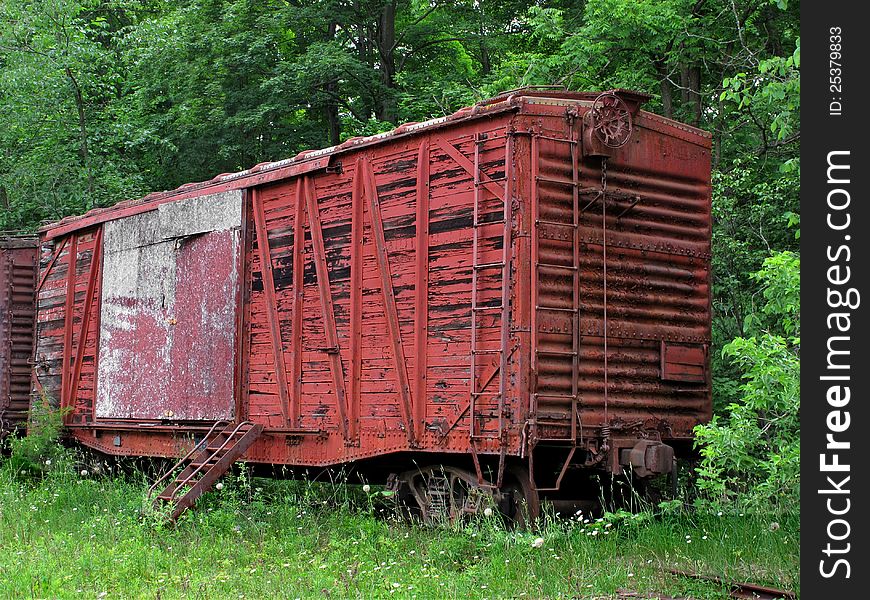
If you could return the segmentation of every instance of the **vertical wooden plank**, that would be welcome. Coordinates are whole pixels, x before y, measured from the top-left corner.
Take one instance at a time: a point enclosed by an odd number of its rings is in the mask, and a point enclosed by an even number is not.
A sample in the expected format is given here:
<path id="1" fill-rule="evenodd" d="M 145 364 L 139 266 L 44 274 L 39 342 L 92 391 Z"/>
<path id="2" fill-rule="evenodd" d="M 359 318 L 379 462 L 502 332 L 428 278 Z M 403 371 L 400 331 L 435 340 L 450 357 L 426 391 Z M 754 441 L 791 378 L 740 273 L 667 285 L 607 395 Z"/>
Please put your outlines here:
<path id="1" fill-rule="evenodd" d="M 266 313 L 270 331 L 273 359 L 277 382 L 281 412 L 284 426 L 288 423 L 289 398 L 286 377 L 286 367 L 275 288 L 273 268 L 269 243 L 267 227 L 261 193 L 256 189 L 252 189 L 252 202 L 259 258 L 264 291 L 266 299 Z"/>
<path id="2" fill-rule="evenodd" d="M 420 427 L 420 432 L 424 431 L 427 401 L 427 354 L 428 332 L 428 293 L 429 271 L 429 201 L 430 155 L 428 139 L 424 139 L 421 143 L 418 155 L 417 170 L 416 204 L 415 289 L 415 388 L 413 398 L 415 424 Z"/>
<path id="3" fill-rule="evenodd" d="M 352 186 L 351 230 L 350 303 L 350 348 L 351 360 L 349 425 L 351 438 L 356 439 L 358 432 L 358 423 L 361 401 L 362 332 L 363 307 L 362 292 L 364 245 L 364 221 L 363 176 L 362 159 L 357 159 Z"/>
<path id="4" fill-rule="evenodd" d="M 386 243 L 378 194 L 375 179 L 370 163 L 366 162 L 364 182 L 366 196 L 370 203 L 370 215 L 379 268 L 386 320 L 398 383 L 400 397 L 401 401 L 400 406 L 405 424 L 405 429 L 409 442 L 413 447 L 416 443 L 414 421 L 412 413 L 410 388 L 406 368 L 406 363 L 397 313 L 396 301 L 392 284 L 392 279 L 386 247 Z"/>
<path id="5" fill-rule="evenodd" d="M 82 366 L 90 323 L 91 312 L 97 283 L 101 268 L 102 256 L 102 227 L 100 227 L 94 237 L 90 268 L 87 283 L 87 287 L 82 316 L 79 329 L 76 354 L 73 366 L 72 376 L 69 386 L 69 390 L 65 405 L 74 409 L 81 375 Z"/>
<path id="6" fill-rule="evenodd" d="M 310 226 L 315 262 L 315 266 L 327 347 L 325 350 L 329 358 L 331 374 L 336 395 L 336 402 L 343 433 L 346 441 L 350 441 L 347 416 L 345 384 L 342 366 L 330 284 L 318 204 L 316 193 L 311 178 L 306 177 L 303 184 Z"/>
<path id="7" fill-rule="evenodd" d="M 242 191 L 242 199 L 237 269 L 240 284 L 237 291 L 236 320 L 236 356 L 234 372 L 234 415 L 237 423 L 248 419 L 250 403 L 250 335 L 250 297 L 252 285 L 252 251 L 251 218 L 253 200 L 251 188 Z"/>
<path id="8" fill-rule="evenodd" d="M 302 359 L 303 325 L 304 275 L 305 212 L 304 201 L 303 180 L 300 176 L 297 180 L 295 201 L 293 254 L 292 337 L 291 357 L 292 391 L 291 400 L 292 404 L 291 415 L 293 422 L 300 427 L 302 400 Z"/>
<path id="9" fill-rule="evenodd" d="M 61 394 L 60 403 L 61 409 L 65 408 L 69 392 L 70 376 L 70 364 L 73 328 L 75 287 L 76 279 L 76 268 L 78 249 L 78 234 L 74 233 L 69 235 L 71 239 L 67 259 L 67 271 L 66 293 L 64 313 L 64 337 L 61 380 Z"/>

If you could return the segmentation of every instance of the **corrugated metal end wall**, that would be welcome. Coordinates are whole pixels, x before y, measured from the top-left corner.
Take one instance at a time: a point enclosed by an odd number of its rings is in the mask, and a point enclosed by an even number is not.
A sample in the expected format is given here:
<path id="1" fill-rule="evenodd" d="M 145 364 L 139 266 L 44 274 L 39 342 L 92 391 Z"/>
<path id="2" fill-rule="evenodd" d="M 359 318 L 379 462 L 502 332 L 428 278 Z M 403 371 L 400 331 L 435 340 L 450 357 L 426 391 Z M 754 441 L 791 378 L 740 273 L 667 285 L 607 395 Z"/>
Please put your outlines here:
<path id="1" fill-rule="evenodd" d="M 589 207 L 581 214 L 580 281 L 580 366 L 579 389 L 584 425 L 644 423 L 645 428 L 659 429 L 666 438 L 690 436 L 692 426 L 709 418 L 710 380 L 707 355 L 710 341 L 710 203 L 709 150 L 687 139 L 674 136 L 674 131 L 659 131 L 658 117 L 641 117 L 630 142 L 606 161 L 606 191 L 604 198 L 590 204 L 593 194 L 582 194 L 581 207 Z M 580 190 L 601 190 L 603 161 L 589 156 L 581 166 Z M 605 395 L 605 264 L 606 268 L 607 366 Z M 606 261 L 603 253 L 606 235 Z"/>
<path id="2" fill-rule="evenodd" d="M 34 306 L 34 293 L 36 284 L 37 250 L 37 238 L 0 238 L 0 436 L 26 424 L 29 405 L 31 371 L 30 364 L 33 340 Z"/>

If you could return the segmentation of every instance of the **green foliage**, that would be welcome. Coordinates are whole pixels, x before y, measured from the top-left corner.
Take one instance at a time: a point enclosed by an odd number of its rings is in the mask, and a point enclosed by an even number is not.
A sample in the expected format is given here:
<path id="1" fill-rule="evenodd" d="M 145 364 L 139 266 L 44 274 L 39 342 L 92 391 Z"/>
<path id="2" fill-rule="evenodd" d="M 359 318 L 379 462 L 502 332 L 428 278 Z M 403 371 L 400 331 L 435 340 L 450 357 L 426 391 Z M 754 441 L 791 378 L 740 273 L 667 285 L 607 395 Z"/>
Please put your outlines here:
<path id="1" fill-rule="evenodd" d="M 43 397 L 41 401 L 33 403 L 30 413 L 27 436 L 11 437 L 8 441 L 10 455 L 2 464 L 2 470 L 12 477 L 27 479 L 41 477 L 54 470 L 66 468 L 71 464 L 71 458 L 68 452 L 60 443 L 60 438 L 63 422 L 62 412 L 51 407 L 48 398 Z"/>
<path id="2" fill-rule="evenodd" d="M 774 517 L 781 526 L 772 532 L 770 516 L 726 517 L 677 515 L 653 518 L 650 514 L 611 513 L 600 519 L 549 520 L 536 532 L 507 531 L 493 519 L 480 519 L 460 526 L 422 527 L 357 501 L 358 486 L 312 484 L 305 482 L 231 478 L 221 491 L 212 491 L 174 527 L 141 515 L 141 500 L 148 486 L 140 472 L 126 478 L 56 477 L 25 484 L 0 472 L 0 593 L 0 597 L 72 598 L 83 597 L 236 598 L 240 597 L 421 598 L 511 598 L 526 592 L 534 597 L 575 598 L 616 596 L 619 589 L 637 590 L 641 594 L 712 599 L 727 596 L 727 587 L 667 575 L 665 566 L 712 572 L 732 580 L 750 580 L 793 589 L 799 587 L 798 520 L 793 517 Z"/>
<path id="3" fill-rule="evenodd" d="M 800 259 L 792 252 L 782 252 L 769 257 L 755 277 L 762 283 L 765 302 L 760 312 L 762 316 L 753 320 L 751 326 L 756 335 L 736 338 L 723 349 L 723 354 L 732 360 L 742 373 L 739 400 L 727 405 L 723 415 L 716 415 L 710 424 L 695 427 L 696 443 L 700 446 L 702 459 L 698 472 L 698 484 L 704 495 L 701 504 L 748 506 L 757 509 L 768 509 L 772 506 L 786 508 L 796 506 L 799 499 L 800 451 L 800 356 Z"/>

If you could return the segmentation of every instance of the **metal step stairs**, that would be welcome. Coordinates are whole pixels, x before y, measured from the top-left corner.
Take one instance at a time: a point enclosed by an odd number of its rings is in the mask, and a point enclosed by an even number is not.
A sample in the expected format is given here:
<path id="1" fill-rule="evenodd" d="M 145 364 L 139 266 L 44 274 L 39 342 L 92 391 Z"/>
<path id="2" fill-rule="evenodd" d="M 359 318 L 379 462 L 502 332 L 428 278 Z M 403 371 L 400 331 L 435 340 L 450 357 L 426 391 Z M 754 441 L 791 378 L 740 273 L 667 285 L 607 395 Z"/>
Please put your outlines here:
<path id="1" fill-rule="evenodd" d="M 172 507 L 170 519 L 175 521 L 218 481 L 258 438 L 263 430 L 263 425 L 245 421 L 237 424 L 219 420 L 211 428 L 201 441 L 150 487 L 148 494 L 155 507 L 168 506 Z M 166 484 L 159 493 L 155 494 L 162 484 Z"/>

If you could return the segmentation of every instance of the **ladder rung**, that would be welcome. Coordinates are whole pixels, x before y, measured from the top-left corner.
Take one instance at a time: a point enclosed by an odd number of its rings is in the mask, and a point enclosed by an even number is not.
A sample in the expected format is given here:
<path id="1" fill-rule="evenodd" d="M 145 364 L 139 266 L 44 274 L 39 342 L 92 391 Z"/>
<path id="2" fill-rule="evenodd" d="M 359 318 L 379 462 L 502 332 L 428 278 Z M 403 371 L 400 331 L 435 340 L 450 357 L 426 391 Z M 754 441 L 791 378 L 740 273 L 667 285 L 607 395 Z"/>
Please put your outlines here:
<path id="1" fill-rule="evenodd" d="M 474 223 L 474 228 L 479 228 L 491 225 L 503 225 L 505 222 L 504 218 L 499 220 L 487 221 Z"/>
<path id="2" fill-rule="evenodd" d="M 502 394 L 499 392 L 474 392 L 470 395 L 476 397 L 485 396 L 499 396 Z"/>
<path id="3" fill-rule="evenodd" d="M 553 226 L 558 226 L 575 229 L 577 228 L 577 224 L 572 223 L 568 223 L 543 219 L 538 219 L 535 223 Z"/>
<path id="4" fill-rule="evenodd" d="M 578 354 L 577 352 L 569 351 L 541 350 L 537 350 L 538 355 L 559 356 L 577 356 Z"/>
<path id="5" fill-rule="evenodd" d="M 473 310 L 477 312 L 490 311 L 499 311 L 503 310 L 504 306 L 498 305 L 500 306 L 492 306 L 476 307 L 475 306 Z"/>
<path id="6" fill-rule="evenodd" d="M 478 270 L 498 267 L 503 268 L 506 264 L 503 262 L 491 262 L 489 263 L 485 263 L 474 265 L 473 264 L 473 268 Z"/>
<path id="7" fill-rule="evenodd" d="M 502 350 L 500 349 L 485 349 L 483 350 L 474 350 L 470 353 L 474 355 L 487 354 L 497 354 L 502 352 Z"/>
<path id="8" fill-rule="evenodd" d="M 538 267 L 541 268 L 562 270 L 571 271 L 576 271 L 577 267 L 573 266 L 553 264 L 551 263 L 538 263 Z"/>
<path id="9" fill-rule="evenodd" d="M 573 181 L 553 178 L 538 175 L 535 180 L 540 181 L 573 187 L 578 185 L 578 183 Z"/>
<path id="10" fill-rule="evenodd" d="M 561 312 L 568 312 L 575 313 L 579 309 L 569 308 L 558 307 L 546 306 L 540 306 L 540 305 L 536 307 L 537 310 L 541 310 Z"/>

